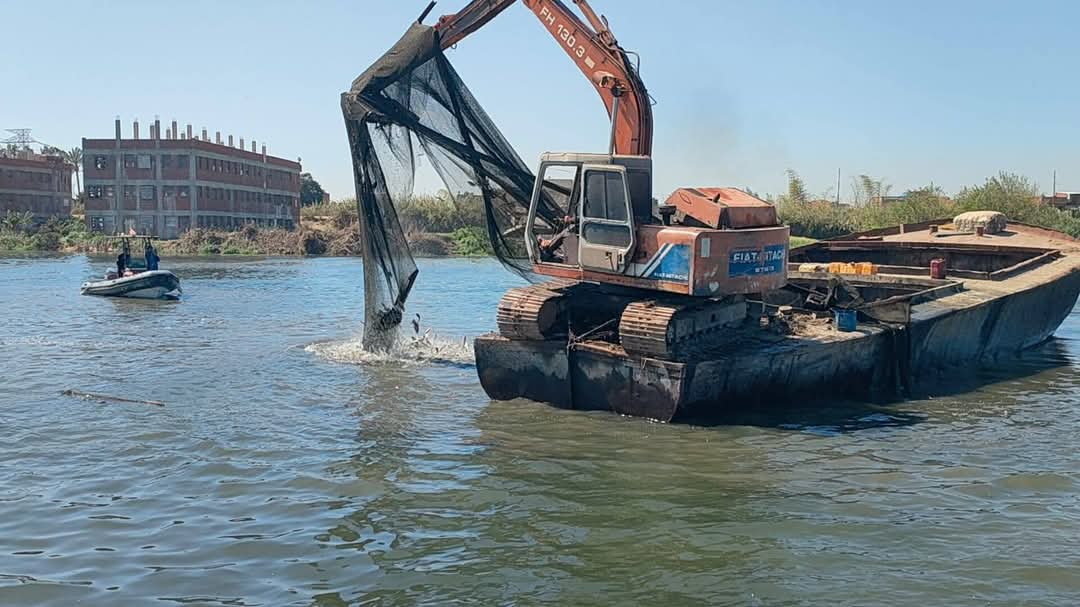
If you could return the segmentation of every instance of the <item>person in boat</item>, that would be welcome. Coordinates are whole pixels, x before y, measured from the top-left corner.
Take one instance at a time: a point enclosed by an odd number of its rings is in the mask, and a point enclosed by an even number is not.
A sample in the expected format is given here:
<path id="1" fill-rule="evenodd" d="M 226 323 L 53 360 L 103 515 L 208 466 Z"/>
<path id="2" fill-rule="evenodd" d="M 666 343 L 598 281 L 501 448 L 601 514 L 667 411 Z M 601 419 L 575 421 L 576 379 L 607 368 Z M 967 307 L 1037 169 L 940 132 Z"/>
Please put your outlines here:
<path id="1" fill-rule="evenodd" d="M 144 254 L 147 271 L 153 271 L 158 270 L 160 259 L 148 238 L 145 245 Z"/>
<path id="2" fill-rule="evenodd" d="M 116 263 L 117 267 L 117 277 L 123 277 L 126 267 L 126 257 L 125 253 L 121 252 L 117 257 Z"/>

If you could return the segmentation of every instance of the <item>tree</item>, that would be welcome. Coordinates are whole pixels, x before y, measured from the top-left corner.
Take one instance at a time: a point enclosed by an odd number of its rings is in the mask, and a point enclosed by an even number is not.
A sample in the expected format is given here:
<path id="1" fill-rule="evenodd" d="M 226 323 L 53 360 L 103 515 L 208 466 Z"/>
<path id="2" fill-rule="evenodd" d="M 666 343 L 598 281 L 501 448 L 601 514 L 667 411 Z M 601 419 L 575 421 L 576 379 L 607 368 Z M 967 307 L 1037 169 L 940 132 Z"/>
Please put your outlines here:
<path id="1" fill-rule="evenodd" d="M 19 158 L 24 157 L 29 154 L 30 148 L 24 145 L 20 146 L 14 143 L 8 143 L 2 148 L 0 148 L 0 157 L 11 158 Z"/>
<path id="2" fill-rule="evenodd" d="M 314 179 L 310 173 L 302 173 L 300 177 L 301 179 L 301 188 L 300 197 L 302 206 L 308 206 L 322 203 L 326 193 L 318 182 Z"/>
<path id="3" fill-rule="evenodd" d="M 66 152 L 61 151 L 60 154 L 68 163 L 72 165 L 75 174 L 77 189 L 77 197 L 81 197 L 82 193 L 81 186 L 81 181 L 80 177 L 83 158 L 82 148 L 76 147 Z"/>
<path id="4" fill-rule="evenodd" d="M 866 174 L 862 174 L 852 179 L 852 201 L 854 205 L 858 206 L 875 202 L 881 203 L 881 198 L 887 195 L 892 188 L 892 184 L 888 184 L 881 178 L 875 179 Z"/>
<path id="5" fill-rule="evenodd" d="M 964 188 L 956 197 L 957 202 L 963 210 L 991 210 L 1003 212 L 1009 219 L 1019 221 L 1033 221 L 1033 217 L 1041 210 L 1036 202 L 1039 194 L 1038 188 L 1025 177 L 1012 173 L 1002 172 L 996 176 L 987 179 L 983 185 Z"/>
<path id="6" fill-rule="evenodd" d="M 794 170 L 788 169 L 786 172 L 788 179 L 788 190 L 786 194 L 781 197 L 780 203 L 789 203 L 804 204 L 809 201 L 809 195 L 805 183 L 798 174 Z"/>

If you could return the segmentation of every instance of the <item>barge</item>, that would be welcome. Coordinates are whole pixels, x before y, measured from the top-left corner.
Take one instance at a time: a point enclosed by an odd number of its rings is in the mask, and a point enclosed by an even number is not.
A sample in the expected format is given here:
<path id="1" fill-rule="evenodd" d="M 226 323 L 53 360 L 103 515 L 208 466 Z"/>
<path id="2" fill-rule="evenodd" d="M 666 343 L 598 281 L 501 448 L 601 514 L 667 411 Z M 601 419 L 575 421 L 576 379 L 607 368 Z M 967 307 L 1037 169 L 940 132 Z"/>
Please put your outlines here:
<path id="1" fill-rule="evenodd" d="M 704 416 L 723 407 L 807 400 L 807 395 L 879 400 L 902 398 L 918 386 L 959 367 L 998 363 L 1048 339 L 1071 311 L 1080 293 L 1080 243 L 1063 233 L 1017 223 L 990 228 L 962 226 L 958 218 L 865 231 L 792 249 L 788 262 L 788 284 L 782 289 L 747 297 L 747 316 L 717 332 L 706 344 L 665 359 L 628 354 L 618 342 L 617 332 L 599 330 L 553 339 L 519 339 L 489 333 L 474 340 L 477 371 L 485 392 L 495 400 L 528 399 L 574 409 L 604 410 L 667 422 L 683 416 Z M 856 316 L 856 326 L 837 328 L 837 311 Z M 588 283 L 559 283 L 551 289 L 588 289 Z"/>

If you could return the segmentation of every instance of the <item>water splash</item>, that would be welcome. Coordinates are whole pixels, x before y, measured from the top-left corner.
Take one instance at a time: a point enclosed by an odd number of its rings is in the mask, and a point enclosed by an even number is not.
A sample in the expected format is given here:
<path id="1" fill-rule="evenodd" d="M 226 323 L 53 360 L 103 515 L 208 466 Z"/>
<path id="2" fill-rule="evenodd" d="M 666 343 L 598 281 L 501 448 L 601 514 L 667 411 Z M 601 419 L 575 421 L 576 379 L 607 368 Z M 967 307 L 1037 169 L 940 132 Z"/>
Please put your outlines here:
<path id="1" fill-rule="evenodd" d="M 468 365 L 475 364 L 472 343 L 466 337 L 452 338 L 438 335 L 429 330 L 425 333 L 411 336 L 399 335 L 388 351 L 376 352 L 365 350 L 360 335 L 344 341 L 319 342 L 306 346 L 304 350 L 337 363 L 361 365 L 442 363 Z"/>

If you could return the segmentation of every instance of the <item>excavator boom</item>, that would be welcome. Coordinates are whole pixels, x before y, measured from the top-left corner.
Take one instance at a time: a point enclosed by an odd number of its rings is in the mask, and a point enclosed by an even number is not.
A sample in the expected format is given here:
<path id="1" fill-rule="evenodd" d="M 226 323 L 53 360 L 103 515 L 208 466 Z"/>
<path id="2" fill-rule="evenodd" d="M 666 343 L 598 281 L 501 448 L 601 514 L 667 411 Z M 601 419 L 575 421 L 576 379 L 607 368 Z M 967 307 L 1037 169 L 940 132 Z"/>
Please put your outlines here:
<path id="1" fill-rule="evenodd" d="M 608 27 L 605 19 L 596 15 L 586 0 L 572 0 L 585 17 L 585 22 L 560 0 L 519 0 L 530 9 L 598 91 L 612 120 L 612 152 L 618 155 L 650 156 L 652 143 L 652 114 L 648 93 L 636 70 Z M 454 45 L 480 28 L 518 0 L 474 0 L 456 14 L 443 16 L 436 26 L 440 36 L 440 44 L 444 49 Z"/>

